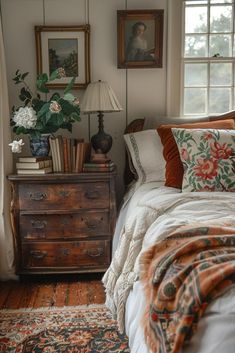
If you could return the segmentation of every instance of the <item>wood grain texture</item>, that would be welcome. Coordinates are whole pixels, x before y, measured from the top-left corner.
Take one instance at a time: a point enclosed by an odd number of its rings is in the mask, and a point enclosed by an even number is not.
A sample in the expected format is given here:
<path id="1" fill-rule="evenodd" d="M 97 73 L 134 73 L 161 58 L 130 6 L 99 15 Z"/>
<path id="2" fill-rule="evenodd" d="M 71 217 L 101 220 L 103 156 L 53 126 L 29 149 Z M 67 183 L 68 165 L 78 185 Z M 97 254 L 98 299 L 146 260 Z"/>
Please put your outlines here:
<path id="1" fill-rule="evenodd" d="M 49 281 L 32 282 L 30 281 L 18 282 L 0 282 L 0 309 L 8 308 L 9 309 L 25 308 L 55 307 L 71 306 L 95 304 L 101 304 L 105 302 L 105 295 L 103 286 L 100 280 L 96 279 L 87 281 L 88 280 L 68 280 L 70 279 L 57 282 L 53 280 Z"/>
<path id="2" fill-rule="evenodd" d="M 116 171 L 108 173 L 94 173 L 66 174 L 53 173 L 42 176 L 8 175 L 12 188 L 12 202 L 11 206 L 12 224 L 15 243 L 15 254 L 17 274 L 22 275 L 26 274 L 75 273 L 105 272 L 110 263 L 112 238 L 116 221 L 116 204 L 115 181 Z"/>

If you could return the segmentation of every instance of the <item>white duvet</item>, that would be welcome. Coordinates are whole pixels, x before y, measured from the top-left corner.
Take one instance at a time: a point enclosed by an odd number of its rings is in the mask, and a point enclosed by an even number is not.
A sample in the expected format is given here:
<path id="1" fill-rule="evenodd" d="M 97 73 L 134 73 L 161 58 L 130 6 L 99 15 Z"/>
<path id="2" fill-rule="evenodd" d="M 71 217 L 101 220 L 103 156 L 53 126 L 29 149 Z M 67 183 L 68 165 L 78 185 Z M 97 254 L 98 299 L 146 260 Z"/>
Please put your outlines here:
<path id="1" fill-rule="evenodd" d="M 194 193 L 182 193 L 177 189 L 160 186 L 158 182 L 141 185 L 121 212 L 114 240 L 114 244 L 118 244 L 110 267 L 104 276 L 103 281 L 106 288 L 106 304 L 118 320 L 119 328 L 126 331 L 129 337 L 131 352 L 136 353 L 144 353 L 148 351 L 144 343 L 143 335 L 140 322 L 144 306 L 144 296 L 139 280 L 139 258 L 141 254 L 157 241 L 165 237 L 180 226 L 197 222 L 203 222 L 207 224 L 220 225 L 225 221 L 235 227 L 235 193 L 210 192 Z M 221 337 L 217 334 L 218 345 L 223 344 L 218 352 L 224 353 L 230 353 L 235 352 L 235 290 L 231 290 L 226 300 L 222 301 L 226 307 L 227 313 L 234 313 L 229 321 L 221 305 L 216 315 L 220 317 L 214 325 L 208 325 L 213 328 L 213 332 L 224 332 L 227 338 L 227 332 L 234 332 L 231 337 L 232 341 Z M 207 309 L 205 317 L 201 321 L 196 338 L 196 343 L 184 352 L 196 353 L 213 352 L 217 351 L 209 349 L 214 341 L 208 338 L 214 336 L 208 333 L 205 339 L 206 344 L 198 345 L 197 335 L 200 333 L 201 326 L 205 324 L 206 317 L 217 301 L 214 301 L 212 305 Z M 226 326 L 226 332 L 222 329 Z M 232 317 L 233 325 L 230 323 Z M 214 315 L 212 320 L 214 324 Z"/>

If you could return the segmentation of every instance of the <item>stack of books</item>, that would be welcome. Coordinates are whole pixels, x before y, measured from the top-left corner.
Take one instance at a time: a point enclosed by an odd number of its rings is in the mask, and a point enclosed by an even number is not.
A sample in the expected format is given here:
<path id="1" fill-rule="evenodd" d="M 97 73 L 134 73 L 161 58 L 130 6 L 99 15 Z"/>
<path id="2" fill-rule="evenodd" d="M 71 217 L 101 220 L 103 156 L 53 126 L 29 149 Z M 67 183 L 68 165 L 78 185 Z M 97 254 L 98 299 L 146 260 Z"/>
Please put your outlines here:
<path id="1" fill-rule="evenodd" d="M 60 136 L 54 137 L 50 137 L 49 140 L 51 150 L 53 166 L 53 171 L 56 172 L 74 173 L 72 172 L 78 173 L 82 172 L 83 167 L 83 163 L 88 160 L 89 160 L 91 147 L 90 143 L 86 142 L 82 139 L 69 138 Z"/>
<path id="2" fill-rule="evenodd" d="M 109 158 L 102 154 L 95 154 L 91 156 L 91 158 L 90 162 L 86 163 L 83 164 L 83 172 L 110 172 L 114 170 L 115 166 L 114 164 Z"/>
<path id="3" fill-rule="evenodd" d="M 52 172 L 52 162 L 51 157 L 28 156 L 27 156 L 25 157 L 19 157 L 18 161 L 16 164 L 16 168 L 17 174 L 28 174 L 32 175 L 33 174 L 38 175 L 50 173 Z"/>

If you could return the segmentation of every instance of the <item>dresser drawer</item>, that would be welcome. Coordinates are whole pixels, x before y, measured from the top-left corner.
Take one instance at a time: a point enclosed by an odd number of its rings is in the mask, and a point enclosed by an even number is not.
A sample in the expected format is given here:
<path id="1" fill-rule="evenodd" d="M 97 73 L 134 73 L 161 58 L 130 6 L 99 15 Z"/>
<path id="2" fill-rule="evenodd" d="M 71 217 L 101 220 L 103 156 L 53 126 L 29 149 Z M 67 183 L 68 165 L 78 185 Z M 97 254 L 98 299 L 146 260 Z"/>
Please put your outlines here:
<path id="1" fill-rule="evenodd" d="M 101 210 L 95 211 L 82 211 L 78 213 L 70 214 L 49 214 L 41 215 L 30 214 L 20 216 L 20 233 L 23 241 L 54 239 L 83 238 L 93 236 L 109 235 L 110 232 L 109 227 L 109 212 Z"/>
<path id="2" fill-rule="evenodd" d="M 57 210 L 68 209 L 77 209 L 82 208 L 86 209 L 93 208 L 109 208 L 110 204 L 109 184 L 106 182 L 99 182 L 95 183 L 83 183 L 75 184 L 77 183 L 65 184 L 19 184 L 19 206 L 21 210 L 29 210 L 33 209 L 42 210 L 53 209 Z"/>
<path id="3" fill-rule="evenodd" d="M 78 241 L 58 243 L 51 242 L 37 243 L 26 243 L 22 244 L 22 270 L 29 269 L 58 269 L 63 270 L 63 268 L 68 269 L 76 269 L 98 267 L 107 267 L 110 261 L 110 241 L 106 240 L 100 241 L 84 241 L 78 242 Z"/>

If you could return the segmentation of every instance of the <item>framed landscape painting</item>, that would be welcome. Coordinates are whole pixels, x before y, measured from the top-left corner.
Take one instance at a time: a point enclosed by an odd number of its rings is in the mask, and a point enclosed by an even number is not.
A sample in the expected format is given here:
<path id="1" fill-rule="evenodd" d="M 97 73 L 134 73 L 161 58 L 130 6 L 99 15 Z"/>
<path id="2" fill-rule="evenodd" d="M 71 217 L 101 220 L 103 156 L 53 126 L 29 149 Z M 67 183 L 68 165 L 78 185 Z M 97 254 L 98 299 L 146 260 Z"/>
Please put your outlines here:
<path id="1" fill-rule="evenodd" d="M 60 27 L 54 26 L 35 26 L 36 51 L 37 67 L 37 74 L 47 73 L 49 77 L 53 71 L 59 67 L 63 67 L 65 71 L 66 77 L 59 79 L 47 84 L 52 88 L 62 88 L 66 86 L 72 77 L 76 77 L 75 81 L 74 88 L 85 88 L 90 81 L 90 58 L 89 45 L 90 25 L 82 25 L 80 26 L 64 26 Z"/>
<path id="2" fill-rule="evenodd" d="M 117 10 L 117 31 L 118 35 L 117 42 L 118 64 L 118 68 L 147 68 L 162 67 L 163 43 L 163 28 L 164 10 Z"/>

